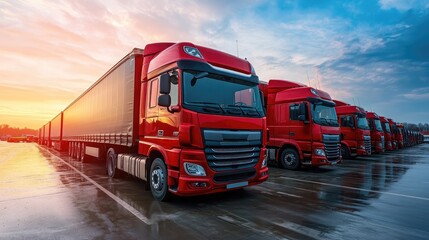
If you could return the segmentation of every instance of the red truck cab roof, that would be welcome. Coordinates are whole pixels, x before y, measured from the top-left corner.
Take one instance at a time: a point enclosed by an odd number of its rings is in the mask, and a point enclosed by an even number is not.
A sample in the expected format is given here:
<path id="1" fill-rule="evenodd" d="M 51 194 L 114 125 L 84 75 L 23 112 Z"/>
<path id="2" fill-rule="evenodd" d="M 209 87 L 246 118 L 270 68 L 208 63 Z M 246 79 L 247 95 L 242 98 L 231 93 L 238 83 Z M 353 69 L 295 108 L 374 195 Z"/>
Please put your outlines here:
<path id="1" fill-rule="evenodd" d="M 277 103 L 303 100 L 307 100 L 307 98 L 317 98 L 327 100 L 333 100 L 328 93 L 322 90 L 317 90 L 302 83 L 298 83 L 286 80 L 281 80 L 273 79 L 269 80 L 268 84 L 261 84 L 260 87 L 261 91 L 263 91 L 266 97 L 266 93 L 275 93 L 275 99 L 267 99 L 269 105 L 270 104 Z"/>
<path id="2" fill-rule="evenodd" d="M 158 53 L 151 61 L 147 72 L 151 72 L 172 63 L 182 60 L 189 60 L 205 62 L 213 66 L 223 68 L 249 75 L 255 73 L 252 66 L 248 61 L 226 53 L 213 49 L 193 44 L 189 42 L 182 42 L 178 43 L 159 43 L 149 44 L 145 47 L 143 55 L 145 56 Z M 185 48 L 194 51 L 195 55 L 191 55 L 190 53 L 186 52 Z"/>
<path id="3" fill-rule="evenodd" d="M 374 112 L 368 112 L 367 110 L 366 115 L 367 113 L 367 118 L 372 119 L 380 119 L 380 117 Z"/>
<path id="4" fill-rule="evenodd" d="M 354 105 L 351 105 L 347 103 L 337 100 L 332 100 L 334 101 L 336 105 L 335 110 L 336 108 L 337 115 L 352 114 L 356 113 L 361 114 L 365 116 L 366 115 L 366 111 L 362 108 Z"/>
<path id="5" fill-rule="evenodd" d="M 383 123 L 388 123 L 388 122 L 387 118 L 383 116 L 379 116 L 380 121 Z"/>

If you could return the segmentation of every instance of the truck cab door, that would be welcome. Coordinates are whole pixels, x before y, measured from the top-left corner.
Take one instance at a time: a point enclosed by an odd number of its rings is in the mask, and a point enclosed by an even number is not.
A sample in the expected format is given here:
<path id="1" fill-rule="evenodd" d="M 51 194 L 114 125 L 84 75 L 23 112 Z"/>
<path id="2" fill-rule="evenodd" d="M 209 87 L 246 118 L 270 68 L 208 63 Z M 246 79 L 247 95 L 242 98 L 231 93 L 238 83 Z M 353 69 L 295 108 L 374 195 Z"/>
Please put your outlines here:
<path id="1" fill-rule="evenodd" d="M 143 127 L 144 125 L 144 138 L 148 137 L 152 138 L 157 136 L 158 134 L 157 128 L 157 124 L 159 112 L 159 107 L 157 103 L 159 94 L 159 77 L 156 77 L 148 81 L 146 100 L 145 115 L 144 122 Z"/>
<path id="2" fill-rule="evenodd" d="M 304 102 L 298 102 L 296 103 L 290 103 L 288 107 L 288 113 L 289 111 L 288 117 L 290 122 L 289 125 L 290 126 L 289 131 L 289 138 L 294 141 L 298 143 L 303 152 L 311 152 L 312 130 L 312 125 L 310 119 L 310 112 L 308 108 L 310 106 Z"/>
<path id="3" fill-rule="evenodd" d="M 175 108 L 178 109 L 179 101 L 179 81 L 177 75 L 172 74 L 168 76 L 170 87 L 168 95 L 170 96 L 170 106 L 159 106 L 158 117 L 156 124 L 158 136 L 159 137 L 164 139 L 164 141 L 170 141 L 170 144 L 174 145 L 178 147 L 179 146 L 178 141 L 179 127 L 180 117 L 180 113 L 171 109 Z"/>

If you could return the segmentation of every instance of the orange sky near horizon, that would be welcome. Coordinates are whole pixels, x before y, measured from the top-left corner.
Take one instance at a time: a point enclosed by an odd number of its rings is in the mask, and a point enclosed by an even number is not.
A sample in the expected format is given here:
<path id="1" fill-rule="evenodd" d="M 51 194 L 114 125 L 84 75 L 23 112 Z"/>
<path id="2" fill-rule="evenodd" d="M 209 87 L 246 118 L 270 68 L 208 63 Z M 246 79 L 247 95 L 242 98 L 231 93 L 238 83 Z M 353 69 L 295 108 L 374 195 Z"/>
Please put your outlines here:
<path id="1" fill-rule="evenodd" d="M 217 8 L 195 10 L 199 8 L 198 3 L 189 3 L 188 7 L 194 10 L 193 17 L 181 17 L 177 23 L 169 24 L 167 20 L 169 15 L 176 15 L 183 7 L 173 3 L 168 6 L 158 3 L 136 1 L 125 5 L 115 1 L 99 3 L 95 1 L 37 1 L 0 1 L 0 35 L 5 37 L 0 38 L 0 108 L 0 124 L 7 124 L 14 127 L 38 129 L 64 109 L 118 61 L 135 47 L 143 48 L 146 43 L 161 41 L 189 41 L 197 39 L 206 44 L 208 40 L 194 35 L 190 29 L 186 30 L 184 26 L 199 26 L 198 21 L 203 18 L 207 21 L 216 20 L 221 9 Z"/>
<path id="2" fill-rule="evenodd" d="M 332 98 L 354 104 L 401 122 L 417 123 L 429 121 L 429 112 L 425 108 L 429 98 L 428 89 L 428 50 L 426 26 L 429 20 L 429 0 L 417 1 L 388 0 L 368 1 L 314 1 L 228 0 L 206 1 L 166 0 L 155 1 L 137 0 L 122 1 L 118 0 L 54 0 L 0 0 L 0 124 L 7 124 L 12 127 L 38 129 L 56 116 L 115 64 L 135 47 L 142 48 L 148 43 L 159 42 L 191 42 L 245 58 L 253 65 L 260 80 L 285 79 L 303 83 L 328 92 Z"/>

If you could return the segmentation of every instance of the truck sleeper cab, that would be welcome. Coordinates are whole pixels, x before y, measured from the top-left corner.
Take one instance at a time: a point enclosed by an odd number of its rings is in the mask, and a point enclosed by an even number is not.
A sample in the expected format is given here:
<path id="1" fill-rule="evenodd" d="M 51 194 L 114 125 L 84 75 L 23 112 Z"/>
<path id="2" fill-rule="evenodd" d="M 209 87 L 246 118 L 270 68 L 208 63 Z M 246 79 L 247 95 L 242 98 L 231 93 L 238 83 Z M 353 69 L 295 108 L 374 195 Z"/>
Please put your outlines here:
<path id="1" fill-rule="evenodd" d="M 366 114 L 367 121 L 370 128 L 371 140 L 371 152 L 374 153 L 383 153 L 385 150 L 385 140 L 384 133 L 379 116 L 376 113 L 367 111 Z"/>
<path id="2" fill-rule="evenodd" d="M 398 141 L 396 137 L 397 127 L 396 122 L 395 122 L 390 118 L 387 119 L 390 129 L 391 138 L 392 146 L 392 150 L 397 150 L 399 148 L 398 145 Z"/>
<path id="3" fill-rule="evenodd" d="M 261 84 L 260 88 L 264 95 L 266 105 L 267 119 L 267 125 L 269 129 L 270 138 L 267 144 L 269 160 L 273 161 L 287 169 L 296 170 L 302 165 L 313 166 L 328 165 L 335 164 L 341 161 L 340 150 L 340 131 L 335 110 L 335 104 L 331 99 L 328 93 L 297 83 L 284 80 L 271 80 L 266 84 Z"/>
<path id="4" fill-rule="evenodd" d="M 390 127 L 389 122 L 386 117 L 382 116 L 380 116 L 380 120 L 382 128 L 384 133 L 385 149 L 388 151 L 392 151 L 393 149 L 392 138 L 391 131 Z"/>
<path id="5" fill-rule="evenodd" d="M 341 153 L 343 158 L 354 158 L 357 156 L 362 156 L 371 155 L 371 140 L 369 127 L 368 122 L 366 118 L 366 112 L 364 109 L 357 106 L 351 105 L 341 101 L 335 100 L 334 101 L 336 104 L 336 112 L 338 116 L 338 121 L 340 125 L 341 133 Z"/>

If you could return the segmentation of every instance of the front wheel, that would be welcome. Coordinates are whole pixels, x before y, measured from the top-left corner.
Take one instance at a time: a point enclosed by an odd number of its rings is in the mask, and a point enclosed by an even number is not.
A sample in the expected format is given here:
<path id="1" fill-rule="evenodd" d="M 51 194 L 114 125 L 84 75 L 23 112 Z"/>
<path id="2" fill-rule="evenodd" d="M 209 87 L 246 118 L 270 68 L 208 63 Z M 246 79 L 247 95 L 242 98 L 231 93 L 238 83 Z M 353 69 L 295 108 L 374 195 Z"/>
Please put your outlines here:
<path id="1" fill-rule="evenodd" d="M 154 198 L 159 201 L 164 201 L 168 199 L 170 195 L 167 182 L 168 182 L 168 176 L 166 167 L 164 163 L 161 158 L 156 158 L 153 162 L 150 169 L 150 179 L 149 177 L 151 191 Z"/>
<path id="2" fill-rule="evenodd" d="M 286 169 L 291 170 L 297 170 L 300 166 L 300 161 L 299 156 L 296 150 L 289 148 L 283 150 L 281 155 L 280 162 L 282 166 Z"/>
<path id="3" fill-rule="evenodd" d="M 345 145 L 341 145 L 341 153 L 342 157 L 346 159 L 350 159 L 350 155 L 351 157 L 348 147 Z"/>

